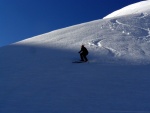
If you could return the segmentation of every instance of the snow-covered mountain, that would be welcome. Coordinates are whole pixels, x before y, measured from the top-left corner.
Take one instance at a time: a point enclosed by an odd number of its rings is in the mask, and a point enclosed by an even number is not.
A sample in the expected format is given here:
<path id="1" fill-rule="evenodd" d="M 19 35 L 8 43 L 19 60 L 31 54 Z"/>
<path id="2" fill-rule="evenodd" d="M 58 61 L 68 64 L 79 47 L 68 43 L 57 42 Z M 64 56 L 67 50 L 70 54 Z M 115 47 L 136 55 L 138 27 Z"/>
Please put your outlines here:
<path id="1" fill-rule="evenodd" d="M 121 16 L 130 15 L 142 13 L 144 15 L 150 14 L 150 7 L 149 9 L 150 5 L 150 0 L 144 0 L 146 1 L 137 2 L 139 3 L 132 4 L 121 9 L 113 12 L 113 13 L 110 14 L 103 18 L 109 18 Z"/>
<path id="2" fill-rule="evenodd" d="M 150 79 L 149 72 L 150 68 L 149 64 L 150 60 L 150 14 L 147 13 L 148 9 L 144 10 L 145 6 L 143 3 L 150 4 L 149 0 L 143 2 L 139 2 L 139 11 L 141 7 L 143 12 L 120 16 L 113 16 L 113 18 L 102 19 L 53 31 L 48 33 L 37 36 L 0 48 L 0 113 L 113 113 L 120 113 L 124 112 L 131 113 L 142 112 L 150 112 L 150 107 L 149 84 Z M 89 63 L 75 64 L 71 61 L 80 60 L 78 52 L 83 43 L 89 51 L 88 57 Z M 132 8 L 136 7 L 133 3 Z"/>

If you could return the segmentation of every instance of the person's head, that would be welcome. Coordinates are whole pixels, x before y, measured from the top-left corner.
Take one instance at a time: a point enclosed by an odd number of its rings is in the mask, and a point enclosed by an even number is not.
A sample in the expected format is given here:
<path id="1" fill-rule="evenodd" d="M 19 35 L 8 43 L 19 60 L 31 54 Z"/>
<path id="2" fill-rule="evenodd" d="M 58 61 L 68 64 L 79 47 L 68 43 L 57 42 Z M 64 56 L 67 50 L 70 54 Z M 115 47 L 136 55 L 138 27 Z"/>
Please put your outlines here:
<path id="1" fill-rule="evenodd" d="M 84 47 L 83 43 L 81 47 Z"/>

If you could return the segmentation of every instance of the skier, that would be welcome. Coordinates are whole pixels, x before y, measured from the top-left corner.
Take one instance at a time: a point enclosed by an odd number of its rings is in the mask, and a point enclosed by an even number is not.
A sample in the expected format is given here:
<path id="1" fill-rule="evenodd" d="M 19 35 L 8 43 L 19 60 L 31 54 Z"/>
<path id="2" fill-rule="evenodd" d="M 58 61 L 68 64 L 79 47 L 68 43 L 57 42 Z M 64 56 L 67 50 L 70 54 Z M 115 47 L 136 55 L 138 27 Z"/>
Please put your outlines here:
<path id="1" fill-rule="evenodd" d="M 89 61 L 88 60 L 86 56 L 88 55 L 88 51 L 86 47 L 85 48 L 83 44 L 81 47 L 81 50 L 79 51 L 80 55 L 81 61 L 85 62 Z"/>

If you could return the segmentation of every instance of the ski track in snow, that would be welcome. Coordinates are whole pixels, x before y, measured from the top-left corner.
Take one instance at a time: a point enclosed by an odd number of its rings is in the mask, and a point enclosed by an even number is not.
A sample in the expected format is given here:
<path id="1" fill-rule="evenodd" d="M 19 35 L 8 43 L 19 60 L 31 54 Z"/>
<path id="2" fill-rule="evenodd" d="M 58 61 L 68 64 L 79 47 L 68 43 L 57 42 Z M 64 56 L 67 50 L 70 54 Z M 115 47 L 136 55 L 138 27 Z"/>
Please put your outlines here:
<path id="1" fill-rule="evenodd" d="M 118 52 L 118 51 L 114 49 L 103 45 L 102 42 L 102 41 L 106 39 L 98 39 L 100 40 L 93 41 L 89 43 L 89 45 L 94 46 L 97 48 L 102 48 L 108 51 L 109 53 L 108 54 L 115 57 L 120 56 L 122 55 Z"/>
<path id="2" fill-rule="evenodd" d="M 148 34 L 144 36 L 147 37 L 149 37 L 150 35 L 150 29 L 149 28 L 147 29 L 140 27 L 136 26 L 123 23 L 117 19 L 115 19 L 111 20 L 111 22 L 110 26 L 113 24 L 118 24 L 118 26 L 121 25 L 122 27 L 125 26 L 132 28 L 133 28 L 137 29 L 135 28 L 143 30 L 148 33 L 145 34 Z M 125 34 L 130 35 L 130 31 L 122 31 L 122 33 L 127 33 Z M 111 31 L 112 30 L 116 29 L 117 28 L 110 27 Z M 113 28 L 114 29 L 112 29 L 112 28 Z"/>
<path id="3" fill-rule="evenodd" d="M 150 34 L 149 33 L 149 29 L 147 29 L 136 26 L 125 24 L 117 20 L 116 19 L 116 23 L 117 23 L 123 26 L 127 26 L 140 29 L 143 30 L 145 30 L 146 31 L 148 35 L 146 36 L 147 38 Z"/>
<path id="4" fill-rule="evenodd" d="M 120 31 L 120 33 L 124 34 L 122 35 L 132 36 L 136 38 L 138 40 L 143 40 L 145 44 L 150 42 L 149 36 L 150 38 L 150 28 L 146 28 L 134 25 L 133 26 L 131 22 L 131 24 L 127 24 L 126 22 L 122 22 L 122 18 L 117 18 L 113 19 L 110 19 L 110 21 L 108 21 L 108 23 L 104 26 L 102 26 L 102 30 L 103 29 L 107 27 L 109 27 L 109 29 L 113 32 Z M 103 38 L 103 35 L 102 35 L 100 36 L 96 39 L 89 42 L 89 45 L 94 47 L 97 48 L 102 48 L 108 51 L 108 54 L 111 55 L 115 57 L 121 57 L 124 53 L 122 54 L 118 49 L 120 48 L 115 49 L 112 47 L 108 45 L 110 44 L 104 44 L 108 42 L 108 38 Z M 142 14 L 144 13 L 140 14 L 137 14 L 134 18 L 135 20 L 139 20 L 144 19 L 148 17 L 148 19 L 150 15 L 146 14 Z M 142 55 L 145 56 L 146 54 L 145 50 L 143 50 L 143 48 L 139 46 L 139 50 Z M 140 34 L 138 38 L 138 33 L 139 35 L 141 31 L 141 37 Z M 132 29 L 132 31 L 129 30 Z"/>

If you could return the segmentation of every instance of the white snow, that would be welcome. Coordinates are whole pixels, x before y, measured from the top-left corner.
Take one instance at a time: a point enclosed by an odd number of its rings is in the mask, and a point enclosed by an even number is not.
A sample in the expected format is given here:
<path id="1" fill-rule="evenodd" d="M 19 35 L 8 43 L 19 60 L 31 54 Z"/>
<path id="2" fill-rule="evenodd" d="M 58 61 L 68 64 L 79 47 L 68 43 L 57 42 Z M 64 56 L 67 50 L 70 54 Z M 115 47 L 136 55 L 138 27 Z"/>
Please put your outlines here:
<path id="1" fill-rule="evenodd" d="M 103 18 L 109 18 L 121 16 L 133 14 L 137 14 L 141 13 L 143 16 L 143 17 L 147 15 L 148 14 L 150 14 L 150 7 L 149 9 L 150 5 L 150 0 L 145 0 L 134 4 L 132 4 L 121 9 L 113 12 L 113 13 L 110 14 Z"/>
<path id="2" fill-rule="evenodd" d="M 0 113 L 149 113 L 150 111 L 150 88 L 149 90 L 150 82 L 150 40 L 150 14 L 144 15 L 140 13 L 136 14 L 98 20 L 57 30 L 37 36 L 0 48 Z M 71 61 L 80 60 L 78 52 L 83 43 L 89 51 L 88 57 L 89 61 L 88 63 L 75 64 Z"/>

